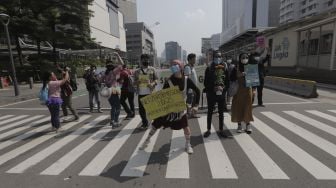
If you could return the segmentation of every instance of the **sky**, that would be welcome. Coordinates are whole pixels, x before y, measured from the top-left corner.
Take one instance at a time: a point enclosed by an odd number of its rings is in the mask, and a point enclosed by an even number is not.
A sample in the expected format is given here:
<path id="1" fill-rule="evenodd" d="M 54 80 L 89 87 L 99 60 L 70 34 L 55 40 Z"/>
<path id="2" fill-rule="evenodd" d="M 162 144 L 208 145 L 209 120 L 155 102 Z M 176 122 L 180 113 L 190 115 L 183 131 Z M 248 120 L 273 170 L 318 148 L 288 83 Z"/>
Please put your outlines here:
<path id="1" fill-rule="evenodd" d="M 183 49 L 187 50 L 188 53 L 195 53 L 199 55 L 201 54 L 201 38 L 209 37 L 213 34 L 220 33 L 222 26 L 222 0 L 137 0 L 138 22 L 143 22 L 148 26 L 153 26 L 155 22 L 159 22 L 160 24 L 150 28 L 153 32 L 158 56 L 160 56 L 164 49 L 165 42 L 174 41 L 178 42 Z"/>

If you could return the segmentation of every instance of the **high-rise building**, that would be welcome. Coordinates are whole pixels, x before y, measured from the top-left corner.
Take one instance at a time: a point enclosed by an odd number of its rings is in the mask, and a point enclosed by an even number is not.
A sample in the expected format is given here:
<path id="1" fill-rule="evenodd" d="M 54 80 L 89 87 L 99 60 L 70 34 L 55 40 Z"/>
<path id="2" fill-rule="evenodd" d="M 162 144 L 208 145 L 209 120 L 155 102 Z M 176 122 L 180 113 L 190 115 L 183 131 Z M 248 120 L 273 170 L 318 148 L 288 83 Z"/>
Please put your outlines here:
<path id="1" fill-rule="evenodd" d="M 126 39 L 128 59 L 131 63 L 132 64 L 137 64 L 140 62 L 140 58 L 141 54 L 148 54 L 152 56 L 153 57 L 153 61 L 155 61 L 156 57 L 156 52 L 155 47 L 154 36 L 152 32 L 143 22 L 138 22 L 140 23 L 127 23 L 125 24 L 126 32 Z"/>
<path id="2" fill-rule="evenodd" d="M 211 50 L 211 38 L 202 38 L 202 46 L 201 51 L 202 53 L 206 53 L 210 48 Z"/>
<path id="3" fill-rule="evenodd" d="M 254 28 L 258 28 L 273 27 L 278 25 L 279 7 L 279 0 L 223 0 L 222 23 L 221 44 L 225 43 L 233 37 L 249 29 Z"/>
<path id="4" fill-rule="evenodd" d="M 220 33 L 212 35 L 210 39 L 212 40 L 210 40 L 211 46 L 211 48 L 217 50 L 219 48 L 220 44 L 220 38 L 221 34 Z"/>
<path id="5" fill-rule="evenodd" d="M 282 24 L 290 22 L 295 21 L 302 18 L 318 14 L 329 10 L 333 8 L 336 8 L 336 4 L 335 0 L 281 0 L 280 3 L 280 17 L 279 21 L 281 25 Z"/>
<path id="6" fill-rule="evenodd" d="M 137 22 L 137 4 L 136 0 L 118 0 L 119 6 L 119 11 L 123 14 L 124 18 L 124 23 L 133 23 Z"/>
<path id="7" fill-rule="evenodd" d="M 91 38 L 95 38 L 95 41 L 101 45 L 101 46 L 113 49 L 117 48 L 125 52 L 126 50 L 126 39 L 123 19 L 123 15 L 118 9 L 118 0 L 95 0 L 92 5 L 89 6 L 89 10 L 93 11 L 93 15 L 89 21 L 91 33 Z"/>
<path id="8" fill-rule="evenodd" d="M 179 42 L 170 41 L 165 43 L 165 47 L 166 61 L 169 62 L 175 59 L 183 60 L 182 59 L 181 53 L 182 55 L 181 46 L 177 43 Z"/>

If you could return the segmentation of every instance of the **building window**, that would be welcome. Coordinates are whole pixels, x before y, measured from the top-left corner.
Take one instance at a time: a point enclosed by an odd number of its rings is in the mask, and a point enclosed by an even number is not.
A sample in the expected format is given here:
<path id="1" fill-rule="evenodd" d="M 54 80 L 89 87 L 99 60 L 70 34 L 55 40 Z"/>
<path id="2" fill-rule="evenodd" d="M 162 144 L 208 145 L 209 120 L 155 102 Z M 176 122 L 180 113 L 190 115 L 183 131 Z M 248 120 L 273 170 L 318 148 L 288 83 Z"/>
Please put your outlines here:
<path id="1" fill-rule="evenodd" d="M 321 54 L 330 54 L 331 52 L 333 37 L 333 30 L 334 24 L 332 23 L 330 24 L 329 24 L 322 26 L 321 37 L 321 48 L 320 50 Z"/>
<path id="2" fill-rule="evenodd" d="M 318 54 L 319 46 L 320 31 L 320 27 L 318 27 L 311 29 L 309 32 L 309 55 L 316 55 Z"/>
<path id="3" fill-rule="evenodd" d="M 304 0 L 303 2 L 302 0 L 302 5 L 306 5 L 306 0 Z"/>
<path id="4" fill-rule="evenodd" d="M 302 9 L 301 13 L 302 12 L 303 15 L 306 11 L 306 9 Z"/>
<path id="5" fill-rule="evenodd" d="M 119 25 L 118 12 L 117 8 L 113 6 L 113 5 L 108 2 L 107 4 L 109 16 L 110 24 L 110 31 L 111 35 L 115 36 L 115 37 L 119 38 L 120 35 L 119 30 Z"/>

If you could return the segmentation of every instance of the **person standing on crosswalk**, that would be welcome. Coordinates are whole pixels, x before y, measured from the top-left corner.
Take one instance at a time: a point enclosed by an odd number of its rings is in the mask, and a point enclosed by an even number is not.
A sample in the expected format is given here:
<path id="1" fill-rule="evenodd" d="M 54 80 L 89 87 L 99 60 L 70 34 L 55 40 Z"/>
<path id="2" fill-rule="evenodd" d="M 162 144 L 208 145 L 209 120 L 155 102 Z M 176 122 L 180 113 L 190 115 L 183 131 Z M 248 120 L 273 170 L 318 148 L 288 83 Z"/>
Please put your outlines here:
<path id="1" fill-rule="evenodd" d="M 248 64 L 249 60 L 249 57 L 247 53 L 243 53 L 239 55 L 239 62 L 238 67 L 234 68 L 231 75 L 231 81 L 239 80 L 238 81 L 238 89 L 237 93 L 233 96 L 231 112 L 231 121 L 233 122 L 237 122 L 238 124 L 237 132 L 242 133 L 243 131 L 242 122 L 246 122 L 246 128 L 245 130 L 247 134 L 251 134 L 252 132 L 252 128 L 250 122 L 253 121 L 252 110 L 252 88 L 250 87 L 246 87 L 245 84 L 245 75 L 246 75 L 245 71 L 244 66 Z"/>
<path id="2" fill-rule="evenodd" d="M 103 78 L 105 85 L 110 88 L 111 92 L 111 95 L 108 100 L 110 104 L 111 108 L 111 120 L 110 125 L 113 128 L 119 127 L 121 124 L 119 120 L 120 111 L 121 107 L 120 101 L 121 87 L 122 83 L 121 82 L 120 75 L 122 70 L 122 66 L 124 63 L 123 61 L 117 52 L 114 53 L 118 62 L 108 61 L 107 65 L 106 66 L 107 70 L 105 71 L 105 75 Z"/>
<path id="3" fill-rule="evenodd" d="M 198 79 L 196 71 L 194 66 L 196 62 L 196 55 L 192 53 L 187 55 L 188 64 L 184 66 L 184 75 L 191 79 L 195 85 L 196 87 L 196 92 L 200 93 L 200 91 L 197 86 L 198 84 Z M 196 96 L 195 92 L 191 89 L 188 89 L 187 98 L 187 107 L 188 117 L 191 118 L 198 118 L 198 116 L 196 115 L 198 108 L 198 106 L 199 104 L 195 102 L 200 100 L 195 98 Z"/>
<path id="4" fill-rule="evenodd" d="M 63 71 L 64 76 L 62 80 L 57 80 L 56 76 L 53 72 L 49 72 L 45 73 L 43 81 L 43 89 L 48 86 L 48 99 L 46 103 L 50 112 L 51 116 L 52 131 L 53 130 L 55 130 L 57 134 L 60 127 L 60 116 L 59 118 L 60 107 L 62 103 L 61 94 L 61 86 L 65 84 L 69 78 L 69 74 L 68 71 Z"/>
<path id="5" fill-rule="evenodd" d="M 221 55 L 222 54 L 218 51 L 214 53 L 213 61 L 210 66 L 206 68 L 205 75 L 204 84 L 206 92 L 207 100 L 208 104 L 207 123 L 207 130 L 204 134 L 204 137 L 209 137 L 211 133 L 210 130 L 211 130 L 212 116 L 216 102 L 218 106 L 219 120 L 219 130 L 221 136 L 226 137 L 224 130 L 224 116 L 225 94 L 229 87 L 229 82 L 228 71 L 225 65 L 222 61 Z"/>
<path id="6" fill-rule="evenodd" d="M 142 98 L 152 93 L 154 90 L 158 82 L 158 78 L 157 73 L 155 68 L 149 65 L 150 56 L 147 54 L 142 54 L 140 58 L 141 60 L 141 64 L 140 68 L 135 71 L 134 76 L 134 84 L 135 84 L 138 95 L 139 113 L 141 117 L 142 121 L 141 129 L 147 129 L 149 125 L 149 123 L 147 117 L 146 112 L 140 100 Z"/>
<path id="7" fill-rule="evenodd" d="M 152 124 L 152 127 L 146 139 L 139 149 L 142 150 L 146 148 L 150 142 L 151 137 L 155 134 L 156 131 L 162 127 L 166 128 L 170 128 L 174 130 L 179 130 L 183 129 L 186 141 L 185 145 L 185 149 L 188 154 L 192 154 L 193 150 L 190 143 L 191 132 L 189 127 L 188 122 L 187 116 L 185 111 L 180 112 L 172 113 L 165 116 L 160 117 L 154 120 Z M 183 76 L 183 63 L 179 60 L 173 60 L 171 63 L 171 68 L 172 74 L 168 80 L 164 84 L 163 89 L 171 87 L 178 86 L 179 88 L 184 94 L 186 100 L 186 94 L 188 89 L 192 89 L 194 92 L 198 89 L 197 87 L 190 78 Z M 195 97 L 196 103 L 198 104 L 200 96 L 200 92 L 195 92 L 196 96 Z"/>
<path id="8" fill-rule="evenodd" d="M 120 102 L 124 109 L 127 114 L 126 119 L 133 118 L 135 117 L 134 98 L 134 92 L 133 75 L 131 70 L 126 67 L 128 66 L 124 65 L 123 64 L 123 69 L 120 75 L 122 82 L 121 93 Z M 126 100 L 127 98 L 128 100 L 129 106 L 127 105 Z"/>
<path id="9" fill-rule="evenodd" d="M 92 114 L 94 105 L 93 102 L 94 98 L 96 102 L 98 107 L 98 112 L 101 113 L 102 113 L 100 100 L 99 94 L 100 84 L 100 80 L 98 75 L 96 72 L 97 67 L 96 66 L 92 64 L 90 67 L 90 69 L 84 74 L 83 78 L 85 79 L 86 87 L 89 93 L 89 103 L 90 111 Z"/>

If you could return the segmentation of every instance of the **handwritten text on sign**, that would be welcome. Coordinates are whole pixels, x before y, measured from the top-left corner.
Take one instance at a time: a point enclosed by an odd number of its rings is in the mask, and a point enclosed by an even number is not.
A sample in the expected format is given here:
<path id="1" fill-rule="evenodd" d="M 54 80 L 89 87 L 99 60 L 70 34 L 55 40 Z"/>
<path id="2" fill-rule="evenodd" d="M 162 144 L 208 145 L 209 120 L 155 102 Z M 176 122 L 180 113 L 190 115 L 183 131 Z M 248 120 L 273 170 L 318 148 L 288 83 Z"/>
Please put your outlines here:
<path id="1" fill-rule="evenodd" d="M 186 105 L 182 95 L 182 93 L 177 86 L 169 88 L 165 89 L 164 89 L 147 96 L 141 99 L 140 99 L 144 107 L 149 118 L 150 119 L 155 119 L 159 117 L 164 116 L 170 113 L 175 112 L 180 112 L 185 110 L 186 109 Z"/>

